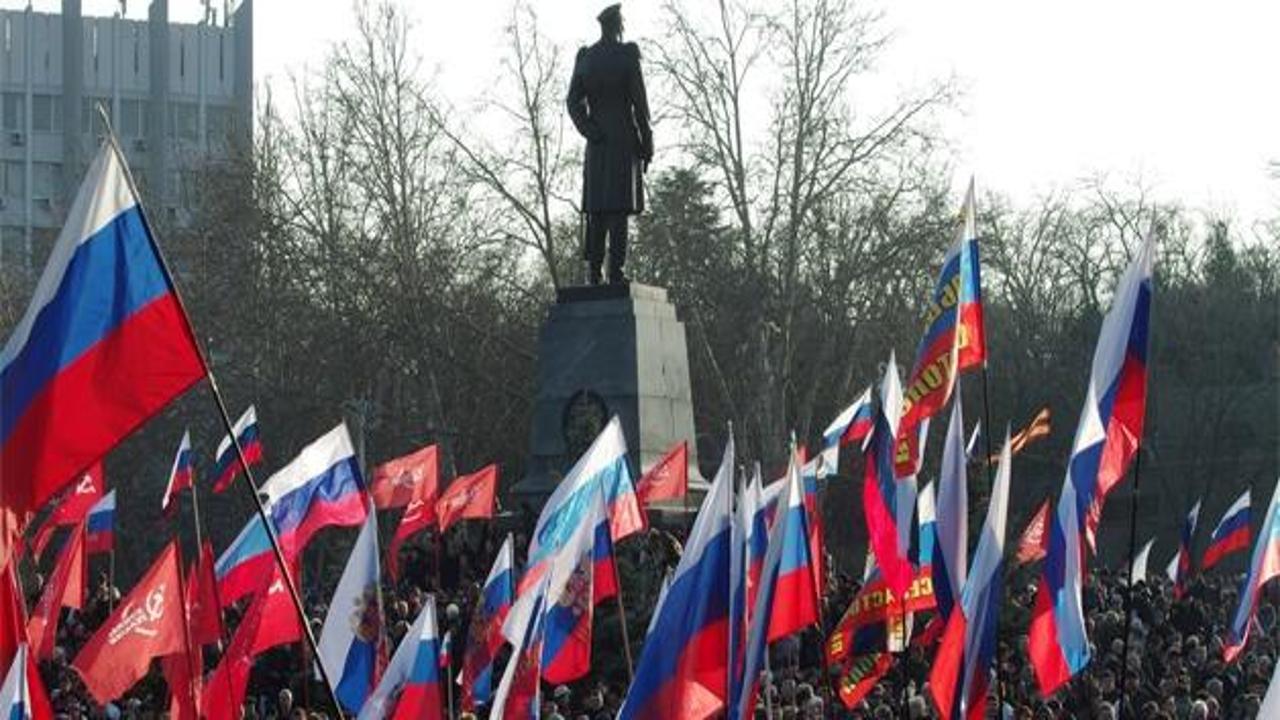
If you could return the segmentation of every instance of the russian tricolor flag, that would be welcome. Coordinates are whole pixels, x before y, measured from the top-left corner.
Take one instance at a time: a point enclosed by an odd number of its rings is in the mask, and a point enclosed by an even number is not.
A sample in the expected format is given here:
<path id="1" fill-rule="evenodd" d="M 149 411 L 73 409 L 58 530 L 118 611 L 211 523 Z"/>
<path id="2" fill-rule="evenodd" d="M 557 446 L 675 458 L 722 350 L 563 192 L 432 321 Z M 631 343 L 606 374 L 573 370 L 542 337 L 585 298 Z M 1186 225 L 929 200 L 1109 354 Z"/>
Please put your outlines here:
<path id="1" fill-rule="evenodd" d="M 863 505 L 869 540 L 882 575 L 895 595 L 900 597 L 906 593 L 912 581 L 913 573 L 908 557 L 908 548 L 903 536 L 909 539 L 909 527 L 899 527 L 900 507 L 899 489 L 894 470 L 898 418 L 902 400 L 902 396 L 897 374 L 895 355 L 891 352 L 880 394 L 881 402 L 867 450 L 863 486 Z M 913 510 L 913 506 L 907 506 L 906 512 Z"/>
<path id="2" fill-rule="evenodd" d="M 222 553 L 215 564 L 215 570 L 220 600 L 224 607 L 247 595 L 256 592 L 262 584 L 262 578 L 272 575 L 275 562 L 268 532 L 259 515 L 255 513 L 234 540 Z"/>
<path id="3" fill-rule="evenodd" d="M 980 720 L 985 717 L 992 662 L 995 656 L 999 615 L 1003 597 L 1004 551 L 1007 517 L 1011 454 L 1009 437 L 1007 432 L 989 502 L 988 512 L 957 613 L 952 611 L 931 669 L 929 686 L 940 716 L 946 720 Z"/>
<path id="4" fill-rule="evenodd" d="M 1203 556 L 1201 565 L 1203 570 L 1208 570 L 1219 562 L 1225 556 L 1248 548 L 1250 543 L 1250 514 L 1251 494 L 1247 489 L 1228 509 L 1211 534 L 1210 543 Z"/>
<path id="5" fill-rule="evenodd" d="M 1120 281 L 1112 305 L 1104 319 L 1093 358 L 1091 375 L 1058 505 L 1048 529 L 1048 544 L 1028 638 L 1030 655 L 1042 694 L 1049 696 L 1088 664 L 1090 653 L 1081 601 L 1084 568 L 1083 543 L 1086 538 L 1091 542 L 1106 494 L 1118 483 L 1138 449 L 1142 435 L 1145 409 L 1147 336 L 1155 246 L 1153 237 L 1147 238 Z"/>
<path id="6" fill-rule="evenodd" d="M 247 464 L 252 465 L 262 462 L 263 454 L 259 433 L 255 407 L 251 404 L 233 426 L 233 432 L 243 452 Z M 228 487 L 241 469 L 231 436 L 224 436 L 216 449 L 214 465 L 215 483 L 213 489 L 215 493 L 221 493 Z"/>
<path id="7" fill-rule="evenodd" d="M 664 599 L 651 626 L 650 637 L 661 641 L 646 641 L 618 720 L 641 718 L 657 720 L 703 720 L 723 710 L 728 692 L 730 583 L 732 548 L 733 441 L 731 437 L 721 464 L 709 491 L 705 495 Z"/>
<path id="8" fill-rule="evenodd" d="M 1187 516 L 1181 533 L 1178 551 L 1165 572 L 1173 583 L 1173 596 L 1175 600 L 1181 599 L 1186 593 L 1186 583 L 1192 570 L 1191 555 L 1192 551 L 1191 547 L 1202 501 L 1198 500 Z"/>
<path id="9" fill-rule="evenodd" d="M 1280 575 L 1280 481 L 1278 481 L 1253 550 L 1248 570 L 1239 594 L 1239 604 L 1224 642 L 1224 660 L 1231 663 L 1245 647 L 1256 608 L 1257 598 L 1264 584 Z"/>
<path id="10" fill-rule="evenodd" d="M 334 694 L 347 712 L 358 713 L 374 689 L 383 646 L 383 621 L 379 586 L 380 578 L 376 515 L 371 509 L 366 515 L 364 525 L 357 539 L 329 606 L 319 641 L 319 659 L 323 663 Z"/>
<path id="11" fill-rule="evenodd" d="M 809 555 L 808 521 L 799 471 L 792 456 L 785 486 L 780 500 L 779 513 L 770 532 L 769 545 L 747 635 L 741 684 L 742 692 L 729 712 L 729 717 L 744 720 L 754 717 L 758 678 L 763 666 L 769 643 L 817 622 L 818 596 Z"/>
<path id="12" fill-rule="evenodd" d="M 434 595 L 428 595 L 418 617 L 397 648 L 377 687 L 359 712 L 358 720 L 381 720 L 388 717 L 403 718 L 422 718 L 426 720 L 440 720 L 444 717 L 441 694 L 440 647 Z"/>
<path id="13" fill-rule="evenodd" d="M 114 538 L 114 519 L 116 508 L 116 492 L 114 489 L 109 492 L 90 509 L 86 519 L 85 549 L 89 554 L 108 553 L 112 550 Z"/>
<path id="14" fill-rule="evenodd" d="M 501 629 L 514 601 L 515 581 L 513 536 L 509 533 L 500 549 L 483 587 L 468 636 L 468 644 L 460 677 L 462 692 L 461 704 L 464 711 L 473 711 L 478 707 L 487 705 L 491 701 L 493 672 L 497 655 L 504 642 Z"/>
<path id="15" fill-rule="evenodd" d="M 54 717 L 54 715 L 36 666 L 25 642 L 19 644 L 3 683 L 0 687 L 0 715 L 7 720 L 41 720 Z"/>
<path id="16" fill-rule="evenodd" d="M 365 487 L 346 425 L 342 423 L 301 451 L 296 458 L 266 481 L 259 490 L 265 497 L 265 504 L 286 557 L 292 561 L 304 550 L 314 533 L 327 526 L 354 526 L 364 522 L 367 512 Z"/>
<path id="17" fill-rule="evenodd" d="M 873 408 L 871 400 L 871 388 L 867 387 L 862 395 L 851 405 L 840 413 L 823 432 L 824 446 L 828 448 L 851 443 L 862 443 L 871 432 L 873 421 Z"/>
<path id="18" fill-rule="evenodd" d="M 963 438 L 964 420 L 960 393 L 958 387 L 952 398 L 952 409 L 944 445 L 941 471 L 937 487 L 936 509 L 937 513 L 936 530 L 937 550 L 942 562 L 933 562 L 932 575 L 938 615 L 944 623 L 949 618 L 955 603 L 959 601 L 967 578 L 968 560 L 967 452 Z"/>
<path id="19" fill-rule="evenodd" d="M 184 432 L 174 459 L 166 489 L 162 501 L 162 512 L 169 515 L 175 506 L 177 494 L 183 490 L 194 486 L 194 458 L 191 446 L 189 430 Z"/>
<path id="20" fill-rule="evenodd" d="M 26 311 L 0 352 L 0 477 L 5 478 L 4 507 L 22 519 L 40 507 L 75 476 L 106 454 L 132 431 L 207 373 L 189 324 L 128 177 L 125 164 L 111 142 L 105 142 L 88 169 Z"/>
<path id="21" fill-rule="evenodd" d="M 528 565 L 523 583 L 527 585 L 541 575 L 541 565 L 568 541 L 576 528 L 580 526 L 589 511 L 597 490 L 603 492 L 611 530 L 611 538 L 615 542 L 646 527 L 646 522 L 635 491 L 633 475 L 628 462 L 626 442 L 619 419 L 615 415 L 582 457 L 578 460 L 545 503 L 537 522 L 528 548 Z"/>

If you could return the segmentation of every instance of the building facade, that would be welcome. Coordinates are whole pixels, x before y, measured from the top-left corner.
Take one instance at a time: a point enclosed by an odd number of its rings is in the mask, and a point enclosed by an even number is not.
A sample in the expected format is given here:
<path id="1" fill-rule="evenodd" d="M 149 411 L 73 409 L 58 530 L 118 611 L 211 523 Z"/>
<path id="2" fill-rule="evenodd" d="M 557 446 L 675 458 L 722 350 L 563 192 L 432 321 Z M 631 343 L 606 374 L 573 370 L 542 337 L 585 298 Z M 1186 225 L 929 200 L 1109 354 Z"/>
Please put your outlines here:
<path id="1" fill-rule="evenodd" d="M 151 0 L 147 20 L 83 16 L 80 0 L 62 0 L 61 13 L 44 13 L 31 10 L 0 10 L 0 270 L 18 267 L 31 271 L 42 266 L 86 167 L 104 136 L 103 112 L 110 119 L 151 214 L 182 224 L 193 205 L 197 174 L 211 162 L 223 161 L 252 147 L 252 0 L 242 0 L 234 9 L 224 4 L 222 22 L 206 0 L 204 21 L 194 24 L 169 23 L 169 0 Z"/>

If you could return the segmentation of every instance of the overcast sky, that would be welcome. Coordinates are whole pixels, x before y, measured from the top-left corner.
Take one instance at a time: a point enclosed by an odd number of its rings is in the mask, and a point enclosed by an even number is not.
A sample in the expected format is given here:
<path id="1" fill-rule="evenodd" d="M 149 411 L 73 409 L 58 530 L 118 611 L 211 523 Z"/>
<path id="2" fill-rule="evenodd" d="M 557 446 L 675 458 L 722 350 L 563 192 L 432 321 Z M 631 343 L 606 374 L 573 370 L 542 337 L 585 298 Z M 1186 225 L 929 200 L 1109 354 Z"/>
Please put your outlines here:
<path id="1" fill-rule="evenodd" d="M 1208 2 L 1137 0 L 1075 0 L 1066 4 L 1013 0 L 896 0 L 883 6 L 895 40 L 866 91 L 873 94 L 954 74 L 965 90 L 957 111 L 946 116 L 943 130 L 954 145 L 952 163 L 958 176 L 976 175 L 981 186 L 1005 192 L 1020 200 L 1098 172 L 1143 178 L 1162 199 L 1179 198 L 1201 209 L 1234 212 L 1247 221 L 1280 213 L 1280 182 L 1270 177 L 1267 161 L 1280 160 L 1280 41 L 1280 3 L 1239 0 Z M 467 2 L 406 2 L 416 20 L 413 40 L 451 99 L 479 93 L 496 74 L 502 27 L 510 9 L 506 0 L 471 0 Z M 348 0 L 256 0 L 255 66 L 259 82 L 280 83 L 293 71 L 320 64 L 329 44 L 350 32 L 352 11 Z M 564 48 L 566 68 L 576 45 L 593 40 L 598 31 L 593 18 L 604 0 L 533 0 L 546 33 Z M 634 0 L 623 5 L 631 38 L 655 37 L 659 0 Z M 202 14 L 199 0 L 170 0 L 174 20 L 194 20 Z M 83 0 L 86 13 L 109 14 L 119 6 L 111 0 Z M 145 17 L 146 2 L 133 0 L 128 7 L 130 17 Z M 57 0 L 34 0 L 35 9 L 57 10 Z M 0 0 L 2 7 L 23 6 L 22 0 Z M 711 0 L 684 0 L 689 6 Z"/>

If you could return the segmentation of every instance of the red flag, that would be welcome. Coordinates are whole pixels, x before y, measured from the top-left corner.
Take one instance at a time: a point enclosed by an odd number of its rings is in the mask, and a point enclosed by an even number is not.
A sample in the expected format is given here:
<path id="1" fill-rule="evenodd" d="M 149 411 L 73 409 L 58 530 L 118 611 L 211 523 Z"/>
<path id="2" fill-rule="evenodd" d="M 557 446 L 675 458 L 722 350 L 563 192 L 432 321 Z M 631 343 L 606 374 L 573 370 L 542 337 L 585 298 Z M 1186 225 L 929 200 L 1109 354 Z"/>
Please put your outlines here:
<path id="1" fill-rule="evenodd" d="M 428 528 L 435 523 L 436 517 L 434 498 L 414 497 L 407 506 L 395 533 L 389 545 L 387 562 L 389 571 L 393 580 L 399 580 L 399 570 L 398 557 L 400 549 L 404 542 L 414 535 Z M 426 486 L 419 486 L 420 490 Z"/>
<path id="2" fill-rule="evenodd" d="M 73 531 L 46 585 L 27 625 L 27 634 L 31 641 L 31 653 L 38 661 L 52 658 L 61 607 L 83 608 L 85 599 L 87 568 L 85 542 L 85 529 L 82 525 Z"/>
<path id="3" fill-rule="evenodd" d="M 27 621 L 24 597 L 19 587 L 14 569 L 14 564 L 11 559 L 0 573 L 0 667 L 7 667 L 11 664 L 19 645 L 27 641 L 26 627 Z"/>
<path id="4" fill-rule="evenodd" d="M 441 495 L 435 507 L 442 535 L 456 521 L 462 519 L 489 519 L 493 516 L 498 475 L 498 468 L 496 464 L 491 464 L 472 474 L 456 478 Z"/>
<path id="5" fill-rule="evenodd" d="M 193 644 L 190 662 L 185 652 L 161 657 L 161 670 L 170 689 L 171 697 L 169 711 L 169 720 L 198 720 L 198 709 L 200 705 L 203 658 L 202 647 Z"/>
<path id="6" fill-rule="evenodd" d="M 171 541 L 146 574 L 80 651 L 73 664 L 91 695 L 102 705 L 120 696 L 146 674 L 153 658 L 176 653 L 185 653 L 184 614 L 181 598 L 178 545 Z"/>
<path id="7" fill-rule="evenodd" d="M 1046 531 L 1050 506 L 1050 500 L 1046 499 L 1029 522 L 1022 534 L 1018 544 L 1016 560 L 1018 564 L 1024 564 L 1042 559 L 1047 553 L 1047 535 Z"/>
<path id="8" fill-rule="evenodd" d="M 243 704 L 250 671 L 256 656 L 274 647 L 296 642 L 302 638 L 302 629 L 292 600 L 277 569 L 264 591 L 256 593 L 222 659 L 204 685 L 211 691 L 203 694 L 202 707 L 207 720 L 239 720 L 239 711 Z"/>
<path id="9" fill-rule="evenodd" d="M 374 468 L 370 484 L 370 491 L 377 509 L 384 509 L 408 506 L 414 498 L 430 498 L 428 513 L 434 515 L 433 503 L 439 488 L 439 453 L 436 445 L 430 445 L 414 452 L 387 462 Z"/>
<path id="10" fill-rule="evenodd" d="M 187 580 L 186 598 L 188 609 L 188 619 L 193 647 L 219 642 L 222 636 L 222 620 L 216 593 L 217 586 L 214 570 L 214 557 L 211 543 L 206 540 Z"/>
<path id="11" fill-rule="evenodd" d="M 101 499 L 104 493 L 104 478 L 101 463 L 96 463 L 78 478 L 76 483 L 58 498 L 53 510 L 34 535 L 32 542 L 33 559 L 39 562 L 43 556 L 52 537 L 59 528 L 77 524 L 84 520 L 93 506 Z"/>
<path id="12" fill-rule="evenodd" d="M 688 446 L 686 441 L 681 441 L 643 475 L 636 486 L 636 494 L 642 506 L 657 501 L 683 498 L 687 494 L 688 478 Z"/>

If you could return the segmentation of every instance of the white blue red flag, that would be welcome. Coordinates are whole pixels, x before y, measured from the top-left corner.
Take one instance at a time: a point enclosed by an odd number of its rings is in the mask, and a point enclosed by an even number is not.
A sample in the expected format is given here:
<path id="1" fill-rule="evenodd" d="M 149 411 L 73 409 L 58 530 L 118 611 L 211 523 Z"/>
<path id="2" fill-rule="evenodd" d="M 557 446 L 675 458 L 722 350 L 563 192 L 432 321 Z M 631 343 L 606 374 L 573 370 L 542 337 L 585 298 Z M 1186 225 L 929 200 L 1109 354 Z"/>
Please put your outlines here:
<path id="1" fill-rule="evenodd" d="M 50 704 L 33 659 L 25 643 L 20 643 L 0 689 L 0 715 L 7 720 L 41 720 L 54 717 Z"/>
<path id="2" fill-rule="evenodd" d="M 428 595 L 417 618 L 397 648 L 375 690 L 359 712 L 358 720 L 381 720 L 385 718 L 421 718 L 425 720 L 441 720 L 444 716 L 441 688 L 440 661 L 440 642 L 436 617 L 435 595 Z"/>
<path id="3" fill-rule="evenodd" d="M 763 667 L 769 643 L 782 638 L 815 623 L 818 617 L 818 595 L 809 555 L 808 520 L 801 478 L 793 456 L 788 471 L 787 484 L 780 499 L 779 512 L 770 533 L 769 545 L 746 639 L 741 695 L 728 715 L 732 718 L 744 720 L 754 717 L 758 678 Z"/>
<path id="4" fill-rule="evenodd" d="M 985 362 L 985 344 L 974 186 L 971 179 L 965 198 L 957 240 L 945 257 L 925 315 L 925 331 L 918 347 L 914 363 L 903 391 L 900 423 L 896 427 L 898 441 L 895 452 L 895 473 L 899 478 L 916 475 L 923 452 L 917 431 L 922 423 L 942 408 L 950 397 L 959 372 Z"/>
<path id="5" fill-rule="evenodd" d="M 327 526 L 355 527 L 365 520 L 367 513 L 365 486 L 346 425 L 344 422 L 302 450 L 296 458 L 268 479 L 259 490 L 265 498 L 265 505 L 286 558 L 293 560 L 304 550 L 314 533 Z"/>
<path id="6" fill-rule="evenodd" d="M 173 462 L 169 478 L 162 501 L 162 512 L 169 516 L 176 505 L 176 499 L 179 492 L 194 486 L 194 458 L 191 445 L 189 430 L 184 432 Z"/>
<path id="7" fill-rule="evenodd" d="M 583 519 L 583 524 L 569 541 L 551 560 L 550 577 L 543 621 L 542 678 L 551 684 L 566 684 L 580 679 L 590 671 L 594 605 L 616 595 L 617 586 L 612 559 L 612 548 L 609 536 L 609 524 L 602 493 L 596 492 L 594 505 Z"/>
<path id="8" fill-rule="evenodd" d="M 867 387 L 855 402 L 840 413 L 823 432 L 824 447 L 828 448 L 856 442 L 860 447 L 871 431 L 873 422 L 873 410 L 871 388 Z"/>
<path id="9" fill-rule="evenodd" d="M 528 611 L 517 616 L 513 612 L 512 619 L 518 624 L 516 640 L 494 697 L 489 720 L 537 720 L 540 716 L 540 694 L 541 680 L 540 662 L 542 655 L 544 605 L 547 595 L 549 575 L 544 573 L 542 580 L 528 592 L 533 599 Z"/>
<path id="10" fill-rule="evenodd" d="M 1280 481 L 1278 480 L 1252 552 L 1250 563 L 1239 593 L 1239 603 L 1224 642 L 1224 659 L 1231 663 L 1245 647 L 1256 609 L 1258 596 L 1263 586 L 1272 579 L 1280 575 Z"/>
<path id="11" fill-rule="evenodd" d="M 89 554 L 108 553 L 112 551 L 114 540 L 114 521 L 116 509 L 116 492 L 114 489 L 109 492 L 91 508 L 86 518 L 85 533 L 85 549 Z"/>
<path id="12" fill-rule="evenodd" d="M 895 356 L 891 351 L 880 393 L 881 402 L 875 417 L 875 424 L 867 446 L 863 486 L 863 509 L 870 543 L 882 576 L 894 594 L 900 597 L 909 589 L 913 574 L 908 555 L 908 548 L 902 537 L 911 529 L 899 527 L 900 508 L 899 485 L 894 470 L 895 439 L 898 435 L 897 429 L 902 397 L 897 373 Z M 907 513 L 914 507 L 908 506 Z"/>
<path id="13" fill-rule="evenodd" d="M 646 642 L 619 715 L 619 720 L 645 719 L 660 720 L 702 720 L 724 710 L 728 691 L 730 585 L 732 546 L 733 442 L 731 436 L 719 469 L 701 505 L 663 601 L 651 626 L 651 636 L 662 638 L 662 642 Z"/>
<path id="14" fill-rule="evenodd" d="M 1181 599 L 1186 594 L 1186 585 L 1192 569 L 1192 544 L 1202 501 L 1198 500 L 1187 515 L 1181 532 L 1178 550 L 1165 572 L 1173 584 L 1173 595 L 1175 600 Z"/>
<path id="15" fill-rule="evenodd" d="M 249 465 L 260 463 L 263 458 L 262 444 L 260 439 L 255 407 L 251 404 L 233 426 L 233 432 L 244 454 L 245 462 Z M 242 468 L 230 436 L 224 436 L 216 449 L 214 464 L 214 492 L 221 493 L 230 485 Z"/>
<path id="16" fill-rule="evenodd" d="M 122 158 L 108 141 L 102 144 L 78 191 L 25 312 L 0 351 L 0 477 L 4 477 L 3 508 L 23 521 L 71 480 L 110 451 L 130 433 L 207 373 L 190 327 L 130 181 Z"/>
<path id="17" fill-rule="evenodd" d="M 464 656 L 460 679 L 462 689 L 461 704 L 463 710 L 469 712 L 489 704 L 492 694 L 493 673 L 498 653 L 504 643 L 502 627 L 514 601 L 516 579 L 514 557 L 514 541 L 510 532 L 499 551 L 482 589 L 468 633 L 468 646 Z"/>
<path id="18" fill-rule="evenodd" d="M 530 583 L 541 575 L 540 566 L 565 543 L 582 521 L 589 509 L 597 489 L 603 492 L 611 525 L 611 537 L 615 542 L 646 527 L 645 519 L 635 491 L 633 475 L 628 461 L 627 448 L 620 421 L 615 415 L 571 469 L 545 503 L 530 540 L 525 583 Z"/>
<path id="19" fill-rule="evenodd" d="M 1057 507 L 1047 529 L 1048 542 L 1028 637 L 1029 652 L 1042 694 L 1048 696 L 1082 670 L 1091 658 L 1081 601 L 1084 566 L 1082 547 L 1087 541 L 1090 546 L 1105 497 L 1121 479 L 1141 444 L 1146 399 L 1146 364 L 1155 244 L 1149 236 L 1120 280 L 1111 307 L 1103 321 L 1093 358 L 1090 379 Z"/>
<path id="20" fill-rule="evenodd" d="M 1207 571 L 1219 562 L 1223 557 L 1248 548 L 1250 543 L 1250 509 L 1251 497 L 1250 490 L 1246 490 L 1228 509 L 1211 534 L 1209 545 L 1204 554 L 1201 564 L 1202 569 Z"/>
<path id="21" fill-rule="evenodd" d="M 968 556 L 968 520 L 966 464 L 968 452 L 963 442 L 963 430 L 964 424 L 961 395 L 958 388 L 952 399 L 952 410 L 945 439 L 937 493 L 937 550 L 941 560 L 933 562 L 932 575 L 938 615 L 945 622 L 949 618 L 954 604 L 960 599 L 967 576 Z"/>
<path id="22" fill-rule="evenodd" d="M 257 591 L 261 587 L 263 577 L 269 576 L 276 565 L 268 532 L 259 514 L 255 513 L 228 547 L 222 553 L 215 564 L 215 573 L 220 601 L 224 607 L 247 595 Z"/>
<path id="23" fill-rule="evenodd" d="M 358 713 L 374 689 L 384 646 L 384 632 L 380 590 L 380 577 L 376 514 L 370 510 L 329 605 L 318 646 L 319 660 L 323 663 L 334 694 L 347 712 Z"/>
<path id="24" fill-rule="evenodd" d="M 931 668 L 929 686 L 940 716 L 946 720 L 980 720 L 985 717 L 992 664 L 995 655 L 1000 608 L 1003 600 L 1004 550 L 1007 519 L 1011 455 L 1008 430 L 993 485 L 986 518 L 958 610 L 951 613 L 940 645 Z"/>

